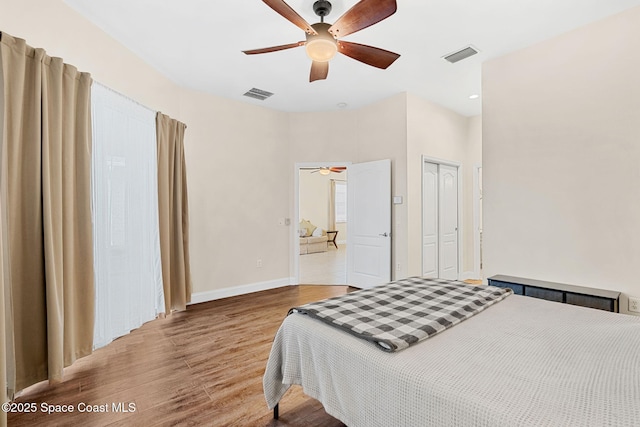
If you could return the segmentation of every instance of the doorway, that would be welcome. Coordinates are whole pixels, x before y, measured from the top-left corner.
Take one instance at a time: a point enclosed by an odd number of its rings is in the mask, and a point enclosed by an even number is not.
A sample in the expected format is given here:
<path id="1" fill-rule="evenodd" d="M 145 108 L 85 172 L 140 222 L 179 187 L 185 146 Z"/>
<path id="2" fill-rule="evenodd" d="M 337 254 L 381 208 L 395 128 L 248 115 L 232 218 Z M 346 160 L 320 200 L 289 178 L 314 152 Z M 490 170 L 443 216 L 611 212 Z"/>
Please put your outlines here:
<path id="1" fill-rule="evenodd" d="M 307 163 L 297 165 L 295 170 L 297 184 L 296 197 L 296 217 L 293 224 L 294 240 L 294 265 L 296 282 L 302 284 L 316 284 L 343 285 L 347 283 L 346 262 L 347 225 L 346 220 L 346 189 L 348 178 L 348 166 L 344 164 Z"/>
<path id="2" fill-rule="evenodd" d="M 460 221 L 460 202 L 461 190 L 460 167 L 458 163 L 423 156 L 422 167 L 422 276 L 428 277 L 458 280 L 459 276 L 461 238 Z"/>
<path id="3" fill-rule="evenodd" d="M 348 168 L 349 177 L 347 187 L 347 242 L 337 238 L 338 247 L 346 245 L 346 274 L 344 279 L 325 284 L 347 284 L 358 287 L 368 287 L 388 282 L 390 278 L 391 264 L 391 161 L 386 159 L 361 163 L 300 163 L 294 165 L 294 215 L 291 233 L 291 276 L 292 284 L 304 283 L 301 280 L 300 244 L 301 212 L 300 205 L 301 183 L 300 174 L 302 169 L 340 167 Z M 372 211 L 378 214 L 372 215 Z"/>

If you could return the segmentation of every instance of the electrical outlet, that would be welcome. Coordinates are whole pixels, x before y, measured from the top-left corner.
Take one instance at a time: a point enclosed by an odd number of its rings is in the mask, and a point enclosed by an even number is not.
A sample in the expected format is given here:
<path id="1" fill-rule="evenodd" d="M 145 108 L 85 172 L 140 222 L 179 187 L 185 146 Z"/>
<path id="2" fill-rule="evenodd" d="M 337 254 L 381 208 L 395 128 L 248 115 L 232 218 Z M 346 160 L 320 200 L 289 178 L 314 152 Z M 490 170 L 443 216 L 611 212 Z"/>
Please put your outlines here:
<path id="1" fill-rule="evenodd" d="M 398 263 L 397 262 L 396 271 L 401 271 L 401 265 L 402 264 Z"/>
<path id="2" fill-rule="evenodd" d="M 263 264 L 262 259 L 257 259 L 256 266 L 258 268 L 262 268 L 263 266 Z"/>
<path id="3" fill-rule="evenodd" d="M 632 312 L 640 313 L 640 297 L 631 297 L 631 295 L 628 299 L 628 309 L 631 313 Z"/>

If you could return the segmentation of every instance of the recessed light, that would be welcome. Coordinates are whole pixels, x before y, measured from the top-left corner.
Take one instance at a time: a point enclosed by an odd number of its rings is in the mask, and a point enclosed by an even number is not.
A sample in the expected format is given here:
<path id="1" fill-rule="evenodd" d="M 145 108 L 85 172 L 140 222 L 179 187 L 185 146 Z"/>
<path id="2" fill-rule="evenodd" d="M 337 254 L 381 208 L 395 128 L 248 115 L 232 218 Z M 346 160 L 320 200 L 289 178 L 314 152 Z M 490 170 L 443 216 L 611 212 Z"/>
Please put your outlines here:
<path id="1" fill-rule="evenodd" d="M 348 104 L 344 102 L 341 102 L 337 104 L 337 107 L 342 109 L 347 107 L 348 105 Z"/>
<path id="2" fill-rule="evenodd" d="M 469 96 L 469 99 L 478 99 L 479 97 L 479 95 L 477 94 L 473 94 Z"/>

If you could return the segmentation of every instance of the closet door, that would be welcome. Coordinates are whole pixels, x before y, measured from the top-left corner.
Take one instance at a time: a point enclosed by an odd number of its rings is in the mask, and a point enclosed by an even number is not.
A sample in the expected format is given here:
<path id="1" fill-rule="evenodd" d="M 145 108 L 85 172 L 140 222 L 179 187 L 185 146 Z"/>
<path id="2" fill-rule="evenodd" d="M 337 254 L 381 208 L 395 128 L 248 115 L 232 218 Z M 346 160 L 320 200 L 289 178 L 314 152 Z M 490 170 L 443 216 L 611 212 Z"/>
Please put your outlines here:
<path id="1" fill-rule="evenodd" d="M 423 236 L 422 241 L 422 277 L 439 277 L 439 271 L 438 254 L 439 250 L 438 239 L 439 229 L 438 224 L 439 208 L 438 196 L 439 190 L 438 165 L 433 163 L 425 162 L 423 168 L 423 211 L 422 232 Z"/>
<path id="2" fill-rule="evenodd" d="M 455 280 L 458 280 L 458 263 L 459 255 L 458 232 L 458 167 L 426 161 L 423 163 L 422 186 L 423 207 L 422 224 L 422 276 Z"/>
<path id="3" fill-rule="evenodd" d="M 458 280 L 458 172 L 457 167 L 445 165 L 439 165 L 439 262 L 440 278 Z"/>

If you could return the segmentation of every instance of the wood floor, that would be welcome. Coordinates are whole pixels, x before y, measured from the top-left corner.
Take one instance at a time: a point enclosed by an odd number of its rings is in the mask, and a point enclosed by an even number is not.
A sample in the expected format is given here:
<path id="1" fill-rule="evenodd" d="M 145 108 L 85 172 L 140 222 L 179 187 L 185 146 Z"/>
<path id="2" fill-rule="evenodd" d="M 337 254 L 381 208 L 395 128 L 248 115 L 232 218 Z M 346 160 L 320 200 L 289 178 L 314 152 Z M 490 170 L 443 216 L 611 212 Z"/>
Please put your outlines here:
<path id="1" fill-rule="evenodd" d="M 275 421 L 266 406 L 262 390 L 262 378 L 273 338 L 288 309 L 294 306 L 346 293 L 347 286 L 310 286 L 302 285 L 282 288 L 190 306 L 187 310 L 151 322 L 77 362 L 65 370 L 64 382 L 52 386 L 42 382 L 25 390 L 16 401 L 37 403 L 38 413 L 8 414 L 8 426 L 200 426 L 344 426 L 341 422 L 329 416 L 318 402 L 305 396 L 297 385 L 291 388 L 280 403 L 280 419 Z M 43 405 L 74 405 L 74 413 L 41 413 Z M 108 406 L 109 413 L 77 412 L 81 403 L 101 410 Z M 114 412 L 112 404 L 120 404 L 132 412 Z"/>

